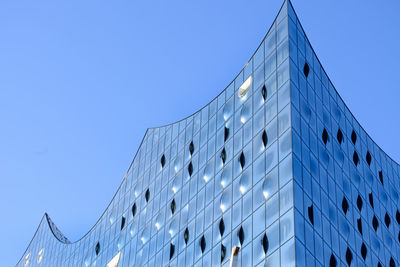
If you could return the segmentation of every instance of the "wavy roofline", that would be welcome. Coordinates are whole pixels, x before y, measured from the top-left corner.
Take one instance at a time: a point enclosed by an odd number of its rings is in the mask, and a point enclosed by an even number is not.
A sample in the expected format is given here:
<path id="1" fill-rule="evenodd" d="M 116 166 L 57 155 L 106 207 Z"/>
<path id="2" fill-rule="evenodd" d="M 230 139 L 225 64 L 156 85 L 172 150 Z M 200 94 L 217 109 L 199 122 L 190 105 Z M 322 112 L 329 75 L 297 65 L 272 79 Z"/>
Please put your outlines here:
<path id="1" fill-rule="evenodd" d="M 163 128 L 179 123 L 189 118 L 194 116 L 218 98 L 230 86 L 243 71 L 254 56 L 270 32 L 286 3 L 286 7 L 289 11 L 289 4 L 294 13 L 308 43 L 326 77 L 344 106 L 349 112 L 353 118 L 371 141 L 393 162 L 400 167 L 400 164 L 384 151 L 374 140 L 359 122 L 339 93 L 322 64 L 309 39 L 290 0 L 284 0 L 279 10 L 267 32 L 262 39 L 262 40 L 244 66 L 226 87 L 215 97 L 196 111 L 189 115 L 177 121 L 160 126 L 151 127 L 147 128 L 132 160 L 121 182 L 113 196 L 99 218 L 89 230 L 81 237 L 75 241 L 66 242 L 59 239 L 53 230 L 51 223 L 53 223 L 57 230 L 58 228 L 50 218 L 50 216 L 45 212 L 32 238 L 21 257 L 18 261 L 17 264 L 23 259 L 36 236 L 43 223 L 43 219 L 46 218 L 47 226 L 55 239 L 62 244 L 71 245 L 79 242 L 87 236 L 96 227 L 107 211 L 121 188 L 128 175 L 148 133 L 151 130 Z M 66 236 L 60 231 L 61 234 L 68 240 Z M 290 20 L 289 12 L 287 16 Z"/>
<path id="2" fill-rule="evenodd" d="M 280 13 L 285 5 L 290 0 L 284 0 L 284 1 L 279 10 L 267 32 L 262 39 L 262 40 L 253 53 L 250 58 L 244 66 L 233 79 L 219 94 L 206 104 L 199 109 L 193 113 L 177 121 L 167 124 L 160 126 L 147 128 L 140 144 L 125 174 L 125 175 L 109 203 L 106 207 L 103 212 L 95 223 L 82 237 L 75 241 L 71 242 L 64 242 L 57 237 L 52 230 L 50 226 L 50 222 L 48 220 L 50 217 L 46 212 L 43 216 L 41 222 L 38 227 L 30 242 L 20 260 L 23 258 L 41 226 L 44 217 L 46 217 L 48 223 L 49 229 L 57 241 L 63 244 L 69 245 L 74 244 L 80 241 L 88 235 L 97 225 L 103 217 L 112 203 L 118 193 L 130 171 L 135 160 L 149 130 L 152 130 L 167 127 L 181 122 L 195 115 L 219 97 L 235 80 L 242 72 L 254 56 L 263 42 L 270 32 L 276 21 Z"/>

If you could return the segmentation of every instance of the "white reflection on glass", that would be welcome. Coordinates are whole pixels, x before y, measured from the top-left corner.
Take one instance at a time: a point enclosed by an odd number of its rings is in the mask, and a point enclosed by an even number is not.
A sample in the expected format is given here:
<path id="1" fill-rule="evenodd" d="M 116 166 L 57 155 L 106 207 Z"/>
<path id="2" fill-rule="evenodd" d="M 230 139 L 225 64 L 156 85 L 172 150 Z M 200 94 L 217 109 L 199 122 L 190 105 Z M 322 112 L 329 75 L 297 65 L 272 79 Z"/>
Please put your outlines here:
<path id="1" fill-rule="evenodd" d="M 220 210 L 221 208 L 222 212 L 224 212 L 229 208 L 230 202 L 230 193 L 231 192 L 227 191 L 225 192 L 221 195 L 220 204 Z"/>
<path id="2" fill-rule="evenodd" d="M 239 184 L 239 189 L 242 195 L 244 195 L 249 188 L 250 184 L 250 178 L 248 174 L 249 173 L 244 173 L 240 179 Z"/>

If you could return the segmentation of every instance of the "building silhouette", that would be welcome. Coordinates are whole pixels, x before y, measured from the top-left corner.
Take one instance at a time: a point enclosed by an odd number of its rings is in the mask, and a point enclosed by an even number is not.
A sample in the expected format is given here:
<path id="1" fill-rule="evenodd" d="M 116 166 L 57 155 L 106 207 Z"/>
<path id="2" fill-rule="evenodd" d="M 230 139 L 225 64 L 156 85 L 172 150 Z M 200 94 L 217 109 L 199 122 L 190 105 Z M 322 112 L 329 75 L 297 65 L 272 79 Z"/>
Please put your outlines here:
<path id="1" fill-rule="evenodd" d="M 87 234 L 76 242 L 70 242 L 57 228 L 46 213 L 43 218 L 32 240 L 16 266 L 228 266 L 236 264 L 242 266 L 400 266 L 400 214 L 399 210 L 400 166 L 379 148 L 359 124 L 341 98 L 322 67 L 289 1 L 285 1 L 261 45 L 233 81 L 212 101 L 194 114 L 178 122 L 166 126 L 148 129 L 134 159 L 114 197 L 99 220 Z"/>

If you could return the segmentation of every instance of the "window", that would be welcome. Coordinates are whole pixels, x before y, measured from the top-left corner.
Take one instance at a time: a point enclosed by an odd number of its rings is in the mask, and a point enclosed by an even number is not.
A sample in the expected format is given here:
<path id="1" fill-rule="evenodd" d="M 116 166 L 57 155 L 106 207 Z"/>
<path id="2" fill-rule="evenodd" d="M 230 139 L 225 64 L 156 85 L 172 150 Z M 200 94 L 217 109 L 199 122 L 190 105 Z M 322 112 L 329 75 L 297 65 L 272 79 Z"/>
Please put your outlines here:
<path id="1" fill-rule="evenodd" d="M 204 253 L 206 246 L 206 241 L 204 235 L 203 235 L 200 240 L 200 246 L 202 253 Z"/>
<path id="2" fill-rule="evenodd" d="M 359 196 L 358 194 L 357 200 L 356 204 L 357 202 L 357 207 L 359 210 L 360 212 L 362 210 L 363 202 L 361 196 L 360 198 L 360 194 Z"/>
<path id="3" fill-rule="evenodd" d="M 325 145 L 326 145 L 329 140 L 329 136 L 328 133 L 324 127 L 324 129 L 322 135 L 322 139 Z"/>
<path id="4" fill-rule="evenodd" d="M 107 267 L 117 267 L 120 259 L 121 253 L 122 252 L 118 252 L 113 258 L 106 266 Z"/>
<path id="5" fill-rule="evenodd" d="M 190 155 L 193 155 L 194 151 L 194 145 L 192 140 L 191 143 L 189 145 L 189 149 Z"/>
<path id="6" fill-rule="evenodd" d="M 396 212 L 396 220 L 399 225 L 400 225 L 400 213 L 398 209 Z"/>
<path id="7" fill-rule="evenodd" d="M 362 223 L 361 216 L 358 220 L 357 218 L 357 224 L 358 230 L 362 236 L 363 234 L 362 227 Z"/>
<path id="8" fill-rule="evenodd" d="M 132 215 L 135 216 L 137 211 L 136 203 L 134 203 L 132 207 Z"/>
<path id="9" fill-rule="evenodd" d="M 30 263 L 30 259 L 31 253 L 30 251 L 25 257 L 24 260 L 24 266 L 28 265 Z"/>
<path id="10" fill-rule="evenodd" d="M 332 254 L 331 253 L 330 262 L 330 267 L 336 267 L 337 265 L 337 261 L 334 255 Z"/>
<path id="11" fill-rule="evenodd" d="M 342 209 L 345 215 L 346 215 L 349 207 L 347 199 L 344 197 L 343 196 L 342 205 Z"/>
<path id="12" fill-rule="evenodd" d="M 123 215 L 121 221 L 121 229 L 119 230 L 123 230 L 123 229 L 125 225 L 126 219 Z"/>
<path id="13" fill-rule="evenodd" d="M 343 134 L 340 128 L 339 127 L 337 134 L 337 139 L 340 145 L 343 141 Z"/>
<path id="14" fill-rule="evenodd" d="M 192 176 L 193 172 L 193 166 L 191 161 L 188 166 L 188 170 L 189 176 Z"/>
<path id="15" fill-rule="evenodd" d="M 223 235 L 225 230 L 225 226 L 223 218 L 221 218 L 219 225 L 219 231 L 222 238 Z"/>
<path id="16" fill-rule="evenodd" d="M 170 252 L 169 259 L 171 260 L 173 258 L 175 250 L 175 245 L 171 243 L 170 246 Z"/>
<path id="17" fill-rule="evenodd" d="M 100 251 L 100 244 L 98 241 L 95 247 L 95 251 L 96 255 L 98 255 Z"/>
<path id="18" fill-rule="evenodd" d="M 43 258 L 44 248 L 43 248 L 38 252 L 37 259 L 37 263 L 40 263 L 41 262 Z"/>
<path id="19" fill-rule="evenodd" d="M 348 265 L 349 266 L 350 266 L 353 258 L 351 250 L 348 248 L 347 247 L 346 254 L 346 261 Z"/>
<path id="20" fill-rule="evenodd" d="M 166 162 L 166 159 L 164 154 L 163 154 L 160 161 L 161 161 L 161 166 L 164 167 Z"/>
<path id="21" fill-rule="evenodd" d="M 265 85 L 264 84 L 261 90 L 261 92 L 264 102 L 266 100 L 267 96 L 267 90 Z"/>
<path id="22" fill-rule="evenodd" d="M 308 63 L 306 62 L 303 68 L 303 72 L 306 78 L 308 78 L 309 73 L 310 69 Z"/>
<path id="23" fill-rule="evenodd" d="M 375 231 L 376 232 L 378 228 L 379 224 L 379 223 L 375 215 L 373 217 L 372 224 Z"/>
<path id="24" fill-rule="evenodd" d="M 225 126 L 224 133 L 224 142 L 226 142 L 229 137 L 229 128 Z"/>
<path id="25" fill-rule="evenodd" d="M 245 157 L 243 152 L 242 152 L 239 158 L 239 160 L 242 170 L 244 168 L 245 164 Z"/>
<path id="26" fill-rule="evenodd" d="M 184 241 L 186 245 L 187 245 L 187 244 L 189 240 L 189 231 L 187 227 L 184 232 Z"/>
<path id="27" fill-rule="evenodd" d="M 266 145 L 267 147 L 268 141 L 268 137 L 266 132 L 264 129 L 262 136 L 262 141 L 265 149 Z"/>
<path id="28" fill-rule="evenodd" d="M 145 198 L 146 202 L 148 202 L 150 198 L 150 191 L 148 188 L 145 193 Z"/>
<path id="29" fill-rule="evenodd" d="M 226 151 L 224 147 L 223 150 L 222 149 L 220 157 L 221 159 L 223 164 L 225 164 L 226 160 Z"/>
<path id="30" fill-rule="evenodd" d="M 394 260 L 391 256 L 389 263 L 389 266 L 391 267 L 395 267 L 396 265 Z"/>
<path id="31" fill-rule="evenodd" d="M 353 157 L 353 161 L 355 165 L 356 166 L 357 166 L 359 162 L 359 158 L 357 153 L 358 152 L 354 151 Z"/>
<path id="32" fill-rule="evenodd" d="M 379 178 L 382 185 L 383 185 L 383 175 L 382 171 L 379 171 Z"/>
<path id="33" fill-rule="evenodd" d="M 357 136 L 354 130 L 353 130 L 351 135 L 351 139 L 354 145 L 355 145 L 357 140 Z"/>
<path id="34" fill-rule="evenodd" d="M 369 201 L 372 208 L 374 208 L 373 196 L 372 192 L 370 193 L 369 194 Z"/>
<path id="35" fill-rule="evenodd" d="M 267 236 L 265 232 L 264 235 L 262 239 L 262 244 L 264 253 L 267 254 L 267 253 L 269 246 L 269 241 Z"/>
<path id="36" fill-rule="evenodd" d="M 367 164 L 370 165 L 371 163 L 372 158 L 370 153 L 371 152 L 367 151 L 366 158 Z"/>
<path id="37" fill-rule="evenodd" d="M 244 83 L 240 86 L 239 91 L 239 97 L 241 98 L 245 98 L 247 93 L 251 86 L 252 82 L 252 76 L 249 76 Z"/>
<path id="38" fill-rule="evenodd" d="M 391 221 L 390 217 L 386 211 L 385 216 L 385 224 L 387 228 L 389 228 Z"/>
<path id="39" fill-rule="evenodd" d="M 221 264 L 223 262 L 226 256 L 226 248 L 222 243 L 221 245 Z"/>
<path id="40" fill-rule="evenodd" d="M 313 205 L 312 205 L 308 207 L 308 215 L 309 221 L 310 221 L 312 225 L 314 225 L 314 221 L 313 210 Z"/>
<path id="41" fill-rule="evenodd" d="M 367 254 L 367 249 L 364 243 L 362 243 L 361 249 L 361 253 L 362 257 L 364 260 L 365 261 Z"/>
<path id="42" fill-rule="evenodd" d="M 237 233 L 237 235 L 239 239 L 240 244 L 242 247 L 245 237 L 243 227 L 241 226 Z"/>
<path id="43" fill-rule="evenodd" d="M 175 199 L 173 199 L 170 206 L 171 212 L 173 215 L 176 209 L 176 206 Z"/>

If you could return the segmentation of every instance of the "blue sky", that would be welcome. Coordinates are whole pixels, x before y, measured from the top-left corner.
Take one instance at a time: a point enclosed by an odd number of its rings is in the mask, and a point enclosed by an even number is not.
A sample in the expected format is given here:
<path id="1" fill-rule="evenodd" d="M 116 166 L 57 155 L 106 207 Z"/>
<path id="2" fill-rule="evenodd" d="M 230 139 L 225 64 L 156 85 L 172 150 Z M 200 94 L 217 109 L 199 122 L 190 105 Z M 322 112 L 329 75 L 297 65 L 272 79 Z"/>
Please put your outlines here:
<path id="1" fill-rule="evenodd" d="M 2 213 L 0 224 L 0 248 L 3 266 L 12 266 L 18 261 L 33 235 L 44 212 L 48 212 L 63 233 L 72 241 L 77 240 L 89 230 L 102 213 L 118 187 L 134 155 L 147 128 L 174 122 L 196 111 L 217 95 L 239 72 L 262 40 L 282 4 L 282 0 L 220 1 L 101 1 L 88 0 L 52 1 L 22 1 L 2 0 L 0 4 L 0 206 Z M 314 48 L 329 76 L 346 103 L 372 138 L 395 160 L 400 161 L 399 87 L 400 31 L 399 1 L 391 0 L 384 5 L 376 1 L 346 1 L 294 0 L 293 5 Z"/>

